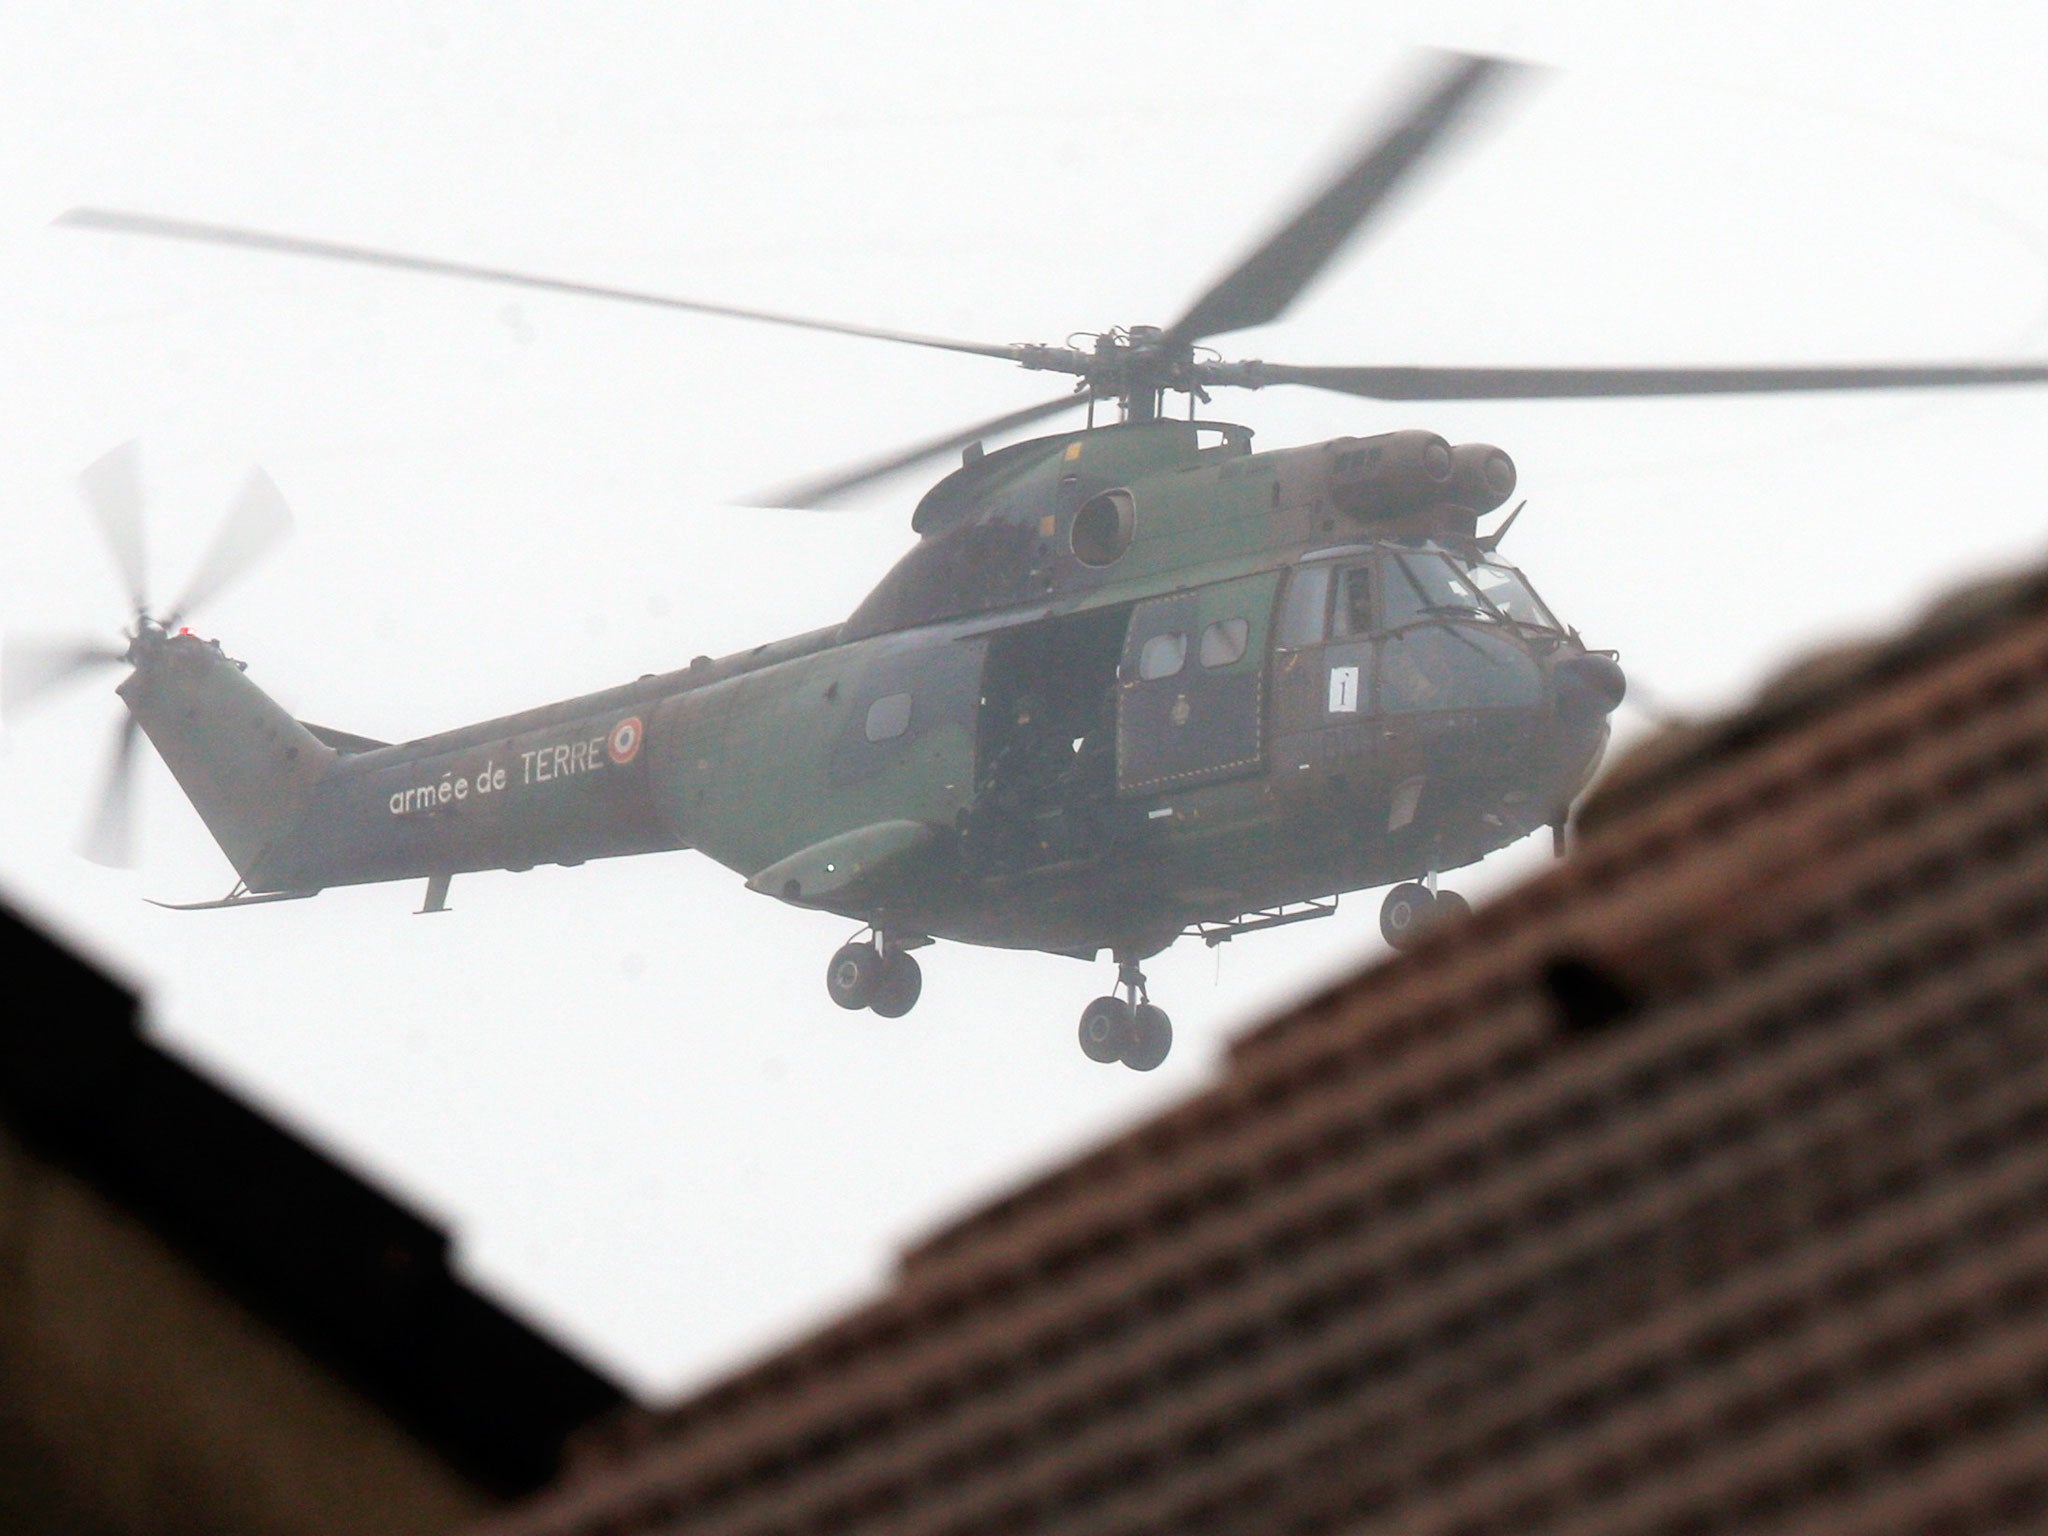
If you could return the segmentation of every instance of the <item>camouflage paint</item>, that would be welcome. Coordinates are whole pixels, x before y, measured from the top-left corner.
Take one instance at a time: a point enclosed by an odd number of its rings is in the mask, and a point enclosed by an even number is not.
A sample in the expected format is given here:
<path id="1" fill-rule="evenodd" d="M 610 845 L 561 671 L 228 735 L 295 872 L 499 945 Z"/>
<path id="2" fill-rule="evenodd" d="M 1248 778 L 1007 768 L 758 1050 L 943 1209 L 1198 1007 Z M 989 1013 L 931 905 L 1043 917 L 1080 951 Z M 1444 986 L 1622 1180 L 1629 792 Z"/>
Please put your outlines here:
<path id="1" fill-rule="evenodd" d="M 169 641 L 121 690 L 252 891 L 290 891 L 695 847 L 776 895 L 914 933 L 1063 952 L 1158 949 L 1189 923 L 1459 866 L 1556 819 L 1588 778 L 1607 738 L 1604 714 L 1565 711 L 1550 675 L 1583 649 L 1574 636 L 1443 614 L 1351 640 L 1276 647 L 1275 614 L 1291 570 L 1321 547 L 1367 563 L 1430 541 L 1474 555 L 1476 518 L 1512 490 L 1513 468 L 1499 451 L 1407 431 L 1255 455 L 1242 428 L 1157 420 L 1034 440 L 972 461 L 926 494 L 912 522 L 921 539 L 846 623 L 584 697 L 398 746 L 373 746 L 294 723 L 207 642 Z M 1028 634 L 1071 638 L 1100 676 L 1043 679 L 1079 722 L 1070 755 L 1019 694 L 1015 722 L 991 716 L 992 645 Z M 1129 545 L 1105 564 L 1075 554 L 1075 516 L 1110 490 L 1128 494 Z M 989 755 L 1011 745 L 1031 824 L 985 839 L 1009 767 Z M 1168 676 L 1141 676 L 1146 642 L 1166 633 L 1185 637 L 1182 664 Z M 1206 666 L 1203 635 L 1240 621 L 1244 632 L 1220 637 Z M 1114 726 L 1114 775 L 1093 784 Z"/>

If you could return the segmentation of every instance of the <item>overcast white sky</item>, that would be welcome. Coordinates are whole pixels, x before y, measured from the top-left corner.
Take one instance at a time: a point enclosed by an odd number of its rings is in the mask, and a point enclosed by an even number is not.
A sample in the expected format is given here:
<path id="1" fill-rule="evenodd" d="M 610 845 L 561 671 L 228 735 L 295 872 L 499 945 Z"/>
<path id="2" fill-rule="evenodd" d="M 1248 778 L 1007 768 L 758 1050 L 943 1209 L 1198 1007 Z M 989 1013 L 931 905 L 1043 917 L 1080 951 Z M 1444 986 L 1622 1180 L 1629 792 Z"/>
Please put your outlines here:
<path id="1" fill-rule="evenodd" d="M 115 629 L 121 594 L 77 507 L 75 473 L 114 442 L 143 439 L 162 592 L 175 588 L 249 463 L 266 465 L 297 511 L 300 537 L 206 621 L 279 699 L 319 722 L 395 740 L 580 692 L 842 617 L 907 545 L 915 481 L 840 515 L 740 511 L 728 498 L 1041 397 L 1047 382 L 989 361 L 328 265 L 50 230 L 53 215 L 81 202 L 232 222 L 727 301 L 1006 342 L 1172 317 L 1398 95 L 1416 44 L 1479 47 L 1558 66 L 1278 323 L 1230 351 L 1296 362 L 1807 362 L 2048 354 L 2048 11 L 2036 4 L 1110 4 L 118 6 L 13 2 L 0 13 L 0 622 L 12 629 Z M 95 690 L 8 729 L 0 762 L 0 886 L 149 988 L 160 1033 L 455 1228 L 471 1275 L 649 1392 L 696 1384 L 880 1282 L 898 1245 L 970 1203 L 1207 1081 L 1230 1034 L 1328 977 L 1379 958 L 1373 895 L 1334 919 L 1206 952 L 1185 944 L 1148 967 L 1180 1033 L 1173 1060 L 1149 1079 L 1084 1061 L 1072 1026 L 1111 968 L 939 945 L 916 1013 L 893 1024 L 831 1007 L 821 969 L 847 924 L 778 907 L 690 853 L 456 881 L 451 916 L 416 919 L 417 888 L 371 888 L 239 913 L 169 915 L 141 901 L 221 895 L 231 872 L 153 762 L 144 869 L 110 875 L 70 855 L 117 705 Z M 2036 390 L 1929 398 L 1388 407 L 1279 391 L 1217 402 L 1269 447 L 1414 424 L 1508 448 L 1531 506 L 1507 546 L 1557 608 L 1669 702 L 1713 709 L 1819 639 L 1893 624 L 1958 576 L 2043 555 L 2048 395 Z M 1523 847 L 1453 882 L 1479 897 L 1544 862 Z"/>

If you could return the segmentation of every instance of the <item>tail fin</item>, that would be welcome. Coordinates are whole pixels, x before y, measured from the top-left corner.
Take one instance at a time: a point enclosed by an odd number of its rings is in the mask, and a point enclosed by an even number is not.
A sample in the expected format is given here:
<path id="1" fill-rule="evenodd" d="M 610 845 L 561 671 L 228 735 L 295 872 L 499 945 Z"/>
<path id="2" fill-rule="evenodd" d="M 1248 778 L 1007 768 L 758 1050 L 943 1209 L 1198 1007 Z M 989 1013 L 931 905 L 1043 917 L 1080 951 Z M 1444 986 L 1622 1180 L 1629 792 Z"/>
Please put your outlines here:
<path id="1" fill-rule="evenodd" d="M 242 664 L 224 655 L 218 644 L 186 634 L 157 641 L 118 691 L 244 882 L 259 890 L 265 855 L 300 821 L 317 784 L 338 755 L 247 679 Z"/>

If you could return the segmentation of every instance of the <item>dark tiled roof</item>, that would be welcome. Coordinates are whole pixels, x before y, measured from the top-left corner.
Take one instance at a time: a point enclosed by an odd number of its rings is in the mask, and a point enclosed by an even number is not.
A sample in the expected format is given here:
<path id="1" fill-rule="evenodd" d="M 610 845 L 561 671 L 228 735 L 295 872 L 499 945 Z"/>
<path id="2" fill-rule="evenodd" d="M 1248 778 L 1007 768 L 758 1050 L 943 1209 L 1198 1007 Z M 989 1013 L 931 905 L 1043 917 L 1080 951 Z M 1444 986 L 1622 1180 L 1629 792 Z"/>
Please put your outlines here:
<path id="1" fill-rule="evenodd" d="M 654 1532 L 1420 1532 L 1990 1531 L 2048 1526 L 2048 583 L 2033 578 L 1961 599 L 1897 642 L 1842 654 L 1785 679 L 1748 712 L 1637 761 L 1594 806 L 1576 856 L 1430 941 L 1243 1039 L 1215 1088 L 937 1236 L 911 1255 L 890 1295 L 692 1401 L 589 1444 L 580 1475 L 489 1529 L 496 1536 Z"/>
<path id="2" fill-rule="evenodd" d="M 10 981 L 10 1006 L 0 1021 L 0 1124 L 38 1157 L 83 1179 L 112 1205 L 138 1218 L 186 1262 L 322 1366 L 333 1370 L 472 1484 L 506 1497 L 530 1492 L 555 1474 L 566 1435 L 626 1401 L 618 1387 L 457 1279 L 448 1269 L 448 1235 L 148 1040 L 136 1028 L 137 997 L 0 907 L 0 965 Z"/>

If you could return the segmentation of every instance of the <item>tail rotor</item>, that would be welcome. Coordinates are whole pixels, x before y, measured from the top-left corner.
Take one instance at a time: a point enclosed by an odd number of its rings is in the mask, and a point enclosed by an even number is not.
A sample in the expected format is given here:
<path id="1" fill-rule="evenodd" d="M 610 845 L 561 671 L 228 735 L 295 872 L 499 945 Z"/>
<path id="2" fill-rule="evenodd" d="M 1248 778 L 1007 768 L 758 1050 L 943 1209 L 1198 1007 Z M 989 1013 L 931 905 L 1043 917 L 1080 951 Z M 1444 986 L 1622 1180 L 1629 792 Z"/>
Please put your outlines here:
<path id="1" fill-rule="evenodd" d="M 7 635 L 0 643 L 0 711 L 12 722 L 64 689 L 116 666 L 144 669 L 187 619 L 240 581 L 291 532 L 294 523 L 281 493 L 263 470 L 251 472 L 178 599 L 164 619 L 153 617 L 149 601 L 147 547 L 137 443 L 122 444 L 89 465 L 78 478 L 82 497 L 107 546 L 129 598 L 133 626 L 121 633 L 119 644 L 91 638 Z M 76 848 L 89 860 L 107 867 L 130 868 L 135 861 L 140 726 L 133 714 L 123 714 L 110 747 L 97 801 Z"/>
<path id="2" fill-rule="evenodd" d="M 185 619 L 236 584 L 293 531 L 293 520 L 281 494 L 266 472 L 256 469 L 251 472 L 179 599 L 164 622 L 165 629 L 174 633 Z"/>
<path id="3" fill-rule="evenodd" d="M 86 468 L 78 477 L 81 493 L 102 534 L 126 588 L 131 612 L 139 614 L 147 609 L 147 564 L 144 508 L 139 469 L 139 442 L 132 440 L 115 447 Z"/>
<path id="4" fill-rule="evenodd" d="M 100 790 L 91 818 L 76 844 L 77 851 L 90 861 L 108 868 L 132 869 L 136 862 L 136 815 L 139 725 L 133 714 L 125 714 L 118 724 L 108 756 Z"/>
<path id="5" fill-rule="evenodd" d="M 47 695 L 61 690 L 71 683 L 125 662 L 128 648 L 87 639 L 65 640 L 9 635 L 0 644 L 0 711 L 9 720 L 21 718 Z"/>

